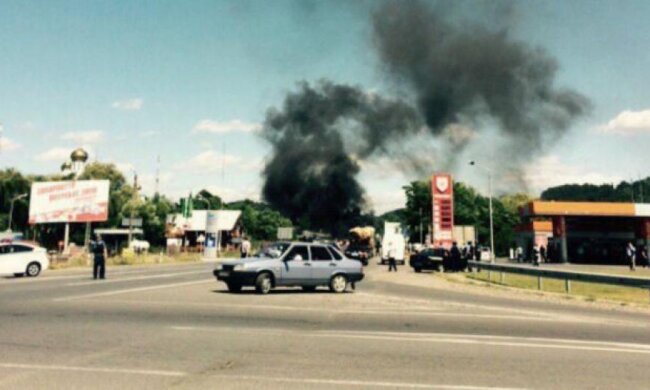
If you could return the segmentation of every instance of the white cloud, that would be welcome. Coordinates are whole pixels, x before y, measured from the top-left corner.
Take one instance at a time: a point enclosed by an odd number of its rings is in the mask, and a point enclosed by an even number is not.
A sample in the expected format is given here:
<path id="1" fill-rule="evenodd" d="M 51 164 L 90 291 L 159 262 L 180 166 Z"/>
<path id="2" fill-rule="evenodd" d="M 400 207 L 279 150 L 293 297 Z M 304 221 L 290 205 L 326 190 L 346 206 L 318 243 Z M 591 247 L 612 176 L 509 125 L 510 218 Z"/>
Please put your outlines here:
<path id="1" fill-rule="evenodd" d="M 39 154 L 34 157 L 35 160 L 43 162 L 49 162 L 53 161 L 61 163 L 68 160 L 73 149 L 60 147 L 54 147 L 46 151 Z"/>
<path id="2" fill-rule="evenodd" d="M 619 177 L 605 174 L 593 171 L 582 165 L 569 165 L 562 162 L 558 156 L 554 155 L 547 155 L 539 158 L 524 166 L 525 175 L 525 179 L 530 188 L 538 192 L 550 187 L 566 184 L 580 184 L 589 183 L 594 184 L 617 183 L 623 180 Z"/>
<path id="3" fill-rule="evenodd" d="M 403 190 L 390 191 L 373 191 L 368 193 L 369 202 L 372 209 L 379 215 L 389 211 L 405 207 L 406 201 L 406 196 Z"/>
<path id="4" fill-rule="evenodd" d="M 10 152 L 21 148 L 23 146 L 19 144 L 6 137 L 2 137 L 0 133 L 0 153 L 5 152 Z"/>
<path id="5" fill-rule="evenodd" d="M 261 125 L 257 123 L 245 122 L 237 119 L 223 122 L 205 119 L 198 122 L 194 127 L 192 131 L 194 133 L 211 133 L 218 134 L 232 132 L 253 132 L 261 130 Z"/>
<path id="6" fill-rule="evenodd" d="M 71 141 L 78 145 L 89 144 L 94 144 L 98 143 L 102 141 L 104 137 L 104 133 L 99 130 L 89 130 L 91 131 L 68 132 L 62 135 L 61 138 L 62 140 Z"/>
<path id="7" fill-rule="evenodd" d="M 131 99 L 122 100 L 113 102 L 111 106 L 115 109 L 127 111 L 136 111 L 140 110 L 143 106 L 144 100 L 141 98 L 133 98 Z"/>
<path id="8" fill-rule="evenodd" d="M 219 154 L 212 150 L 208 150 L 198 154 L 187 161 L 175 165 L 175 169 L 194 174 L 199 173 L 212 173 L 220 171 L 222 167 L 230 167 L 242 163 L 242 159 L 236 156 L 225 154 Z"/>
<path id="9" fill-rule="evenodd" d="M 626 110 L 620 113 L 606 124 L 597 128 L 602 132 L 617 134 L 630 135 L 646 133 L 650 134 L 650 109 L 647 110 L 635 111 Z"/>

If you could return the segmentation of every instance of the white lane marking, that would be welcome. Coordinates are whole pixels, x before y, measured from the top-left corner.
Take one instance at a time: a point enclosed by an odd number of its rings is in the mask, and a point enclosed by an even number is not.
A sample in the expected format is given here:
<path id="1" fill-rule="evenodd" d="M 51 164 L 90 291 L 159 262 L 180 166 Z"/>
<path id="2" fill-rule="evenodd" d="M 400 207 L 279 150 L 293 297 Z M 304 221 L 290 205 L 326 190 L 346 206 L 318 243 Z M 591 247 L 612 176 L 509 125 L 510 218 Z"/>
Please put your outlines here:
<path id="1" fill-rule="evenodd" d="M 475 304 L 445 301 L 436 301 L 435 304 L 439 305 L 446 308 L 459 308 L 508 313 L 511 315 L 518 315 L 522 318 L 527 318 L 523 316 L 535 317 L 536 320 L 544 321 L 585 323 L 613 325 L 632 327 L 648 327 L 647 322 L 630 320 L 622 320 L 603 317 L 596 317 L 584 315 L 576 315 L 544 310 L 533 310 L 514 308 L 509 308 L 485 304 Z M 364 292 L 357 292 L 354 294 L 380 298 L 389 301 L 399 301 L 408 302 L 411 298 L 381 294 Z M 412 298 L 412 301 L 424 305 L 430 305 L 434 303 L 432 300 Z"/>
<path id="2" fill-rule="evenodd" d="M 147 370 L 118 368 L 92 367 L 67 366 L 55 365 L 22 364 L 14 363 L 0 363 L 0 368 L 34 370 L 66 371 L 71 371 L 97 373 L 122 374 L 143 375 L 174 377 L 180 377 L 187 376 L 187 373 L 175 371 Z"/>
<path id="3" fill-rule="evenodd" d="M 249 328 L 243 329 L 182 326 L 172 326 L 173 330 L 184 331 L 222 332 L 238 332 L 254 334 L 287 335 L 303 337 L 340 338 L 374 340 L 385 341 L 442 343 L 529 348 L 546 349 L 561 349 L 583 351 L 650 354 L 650 345 L 646 344 L 606 342 L 597 341 L 545 338 L 516 337 L 512 336 L 460 334 L 438 333 L 383 332 L 349 331 L 315 331 L 311 332 L 295 330 L 280 330 Z"/>
<path id="4" fill-rule="evenodd" d="M 58 298 L 53 299 L 53 301 L 58 302 L 93 298 L 100 297 L 110 296 L 135 292 L 147 291 L 152 290 L 170 288 L 186 286 L 199 284 L 203 284 L 216 281 L 212 278 L 210 279 L 205 279 L 196 281 L 166 284 L 119 290 L 98 293 L 94 293 L 81 295 Z"/>
<path id="5" fill-rule="evenodd" d="M 142 304 L 167 306 L 172 305 L 203 307 L 219 308 L 224 309 L 241 309 L 265 311 L 310 312 L 315 312 L 328 315 L 333 314 L 345 314 L 373 316 L 399 316 L 434 317 L 450 317 L 471 318 L 494 319 L 525 321 L 558 322 L 586 322 L 581 320 L 575 320 L 560 318 L 531 317 L 511 315 L 485 314 L 481 314 L 450 312 L 446 312 L 441 309 L 411 310 L 406 309 L 400 310 L 372 309 L 340 309 L 324 310 L 321 308 L 315 308 L 295 306 L 265 305 L 229 304 L 221 303 L 178 302 L 162 301 L 148 301 L 144 302 L 138 301 L 120 300 L 119 303 L 143 305 Z"/>
<path id="6" fill-rule="evenodd" d="M 209 271 L 190 271 L 186 272 L 157 274 L 146 274 L 142 276 L 130 277 L 118 279 L 108 279 L 100 281 L 99 282 L 95 280 L 90 281 L 70 283 L 66 284 L 66 286 L 74 286 L 97 285 L 101 285 L 109 283 L 114 283 L 135 281 L 144 280 L 165 278 L 169 278 L 179 276 L 195 274 L 207 274 Z"/>
<path id="7" fill-rule="evenodd" d="M 278 377 L 243 375 L 224 375 L 219 374 L 210 376 L 213 377 L 235 380 L 246 380 L 251 381 L 292 383 L 307 384 L 326 385 L 346 387 L 353 386 L 398 388 L 411 389 L 437 389 L 460 390 L 518 390 L 522 388 L 493 387 L 477 386 L 455 385 L 433 384 L 411 383 L 376 381 L 350 380 L 343 380 L 312 378 Z"/>
<path id="8" fill-rule="evenodd" d="M 92 278 L 92 268 L 88 267 L 87 271 L 77 271 L 73 274 L 64 275 L 50 276 L 54 273 L 58 273 L 60 271 L 54 270 L 44 271 L 44 275 L 33 278 L 22 277 L 18 278 L 11 276 L 0 276 L 0 285 L 21 284 L 29 284 L 37 282 L 51 282 L 61 280 L 80 279 L 80 280 Z M 170 271 L 171 272 L 175 269 L 191 268 L 189 267 L 178 267 L 174 266 L 172 270 L 171 265 L 170 268 L 159 268 L 153 269 L 139 268 L 131 270 L 119 269 L 121 270 L 113 270 L 109 266 L 106 273 L 110 276 L 143 275 L 144 275 L 151 271 L 162 272 Z M 212 272 L 212 268 L 205 268 L 205 272 Z"/>

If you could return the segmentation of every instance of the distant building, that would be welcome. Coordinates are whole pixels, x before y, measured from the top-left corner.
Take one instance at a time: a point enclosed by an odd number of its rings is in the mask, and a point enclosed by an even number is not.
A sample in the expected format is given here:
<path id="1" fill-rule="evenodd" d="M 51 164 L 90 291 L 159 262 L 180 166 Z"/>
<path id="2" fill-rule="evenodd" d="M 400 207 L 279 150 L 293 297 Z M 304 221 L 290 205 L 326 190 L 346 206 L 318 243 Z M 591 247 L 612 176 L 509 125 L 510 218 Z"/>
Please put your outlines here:
<path id="1" fill-rule="evenodd" d="M 629 242 L 648 247 L 650 243 L 650 204 L 594 202 L 573 202 L 533 201 L 520 209 L 521 224 L 516 228 L 517 236 L 517 245 L 522 247 L 525 255 L 531 253 L 534 244 L 543 245 L 548 248 L 548 255 L 552 261 L 561 262 L 616 264 L 625 264 L 625 245 Z"/>

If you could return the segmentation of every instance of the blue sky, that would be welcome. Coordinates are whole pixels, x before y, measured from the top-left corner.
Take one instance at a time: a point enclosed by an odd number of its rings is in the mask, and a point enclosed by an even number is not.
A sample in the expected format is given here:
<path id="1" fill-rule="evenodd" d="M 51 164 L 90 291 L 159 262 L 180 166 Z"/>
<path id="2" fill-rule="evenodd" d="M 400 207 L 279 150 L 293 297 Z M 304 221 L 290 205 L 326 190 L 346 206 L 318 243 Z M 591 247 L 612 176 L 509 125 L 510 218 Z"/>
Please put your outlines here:
<path id="1" fill-rule="evenodd" d="M 391 93 L 371 45 L 370 13 L 379 3 L 357 1 L 10 1 L 0 1 L 0 122 L 3 128 L 0 144 L 0 167 L 12 166 L 30 173 L 54 173 L 74 147 L 85 145 L 97 160 L 114 162 L 128 174 L 136 170 L 151 192 L 158 154 L 161 159 L 161 190 L 175 197 L 206 187 L 230 200 L 259 196 L 261 168 L 270 148 L 256 133 L 268 107 L 281 105 L 283 96 L 302 80 L 313 82 L 323 78 L 360 85 L 369 90 Z M 514 13 L 503 16 L 514 20 L 513 37 L 544 47 L 560 63 L 557 84 L 578 90 L 593 101 L 592 114 L 576 123 L 570 133 L 526 168 L 531 192 L 563 182 L 610 182 L 650 175 L 647 153 L 650 148 L 650 50 L 650 28 L 646 17 L 650 12 L 648 1 L 517 2 Z M 366 163 L 361 177 L 374 208 L 381 212 L 404 204 L 401 186 L 418 176 L 391 170 L 391 162 L 379 160 Z M 486 181 L 474 171 L 460 167 L 456 176 L 483 190 Z M 474 3 L 468 2 L 462 10 L 471 15 Z M 469 153 L 481 153 L 479 144 Z"/>

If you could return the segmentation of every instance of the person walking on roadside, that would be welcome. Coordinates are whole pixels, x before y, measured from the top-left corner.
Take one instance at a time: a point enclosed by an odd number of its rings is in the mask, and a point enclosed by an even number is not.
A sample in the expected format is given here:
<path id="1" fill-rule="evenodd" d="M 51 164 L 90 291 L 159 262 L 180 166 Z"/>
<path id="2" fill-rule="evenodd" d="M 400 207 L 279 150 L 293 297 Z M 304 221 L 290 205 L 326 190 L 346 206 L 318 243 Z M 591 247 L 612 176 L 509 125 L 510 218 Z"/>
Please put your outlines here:
<path id="1" fill-rule="evenodd" d="M 516 254 L 517 262 L 520 263 L 523 261 L 523 250 L 521 246 L 518 246 L 516 249 Z"/>
<path id="2" fill-rule="evenodd" d="M 547 250 L 545 246 L 541 244 L 539 249 L 540 251 L 540 261 L 544 263 L 548 262 L 547 261 Z"/>
<path id="3" fill-rule="evenodd" d="M 636 251 L 637 255 L 639 258 L 639 264 L 643 265 L 644 269 L 646 267 L 650 267 L 650 263 L 648 261 L 648 250 L 645 245 L 639 245 L 639 247 Z"/>
<path id="4" fill-rule="evenodd" d="M 241 258 L 248 258 L 250 255 L 251 247 L 251 243 L 246 236 L 242 238 L 241 247 Z"/>
<path id="5" fill-rule="evenodd" d="M 633 242 L 628 242 L 626 249 L 626 255 L 630 269 L 630 270 L 634 271 L 636 267 L 635 261 L 636 255 L 636 249 L 632 243 Z"/>
<path id="6" fill-rule="evenodd" d="M 105 263 L 108 256 L 106 243 L 102 239 L 100 234 L 96 234 L 96 241 L 92 242 L 91 246 L 91 250 L 93 255 L 93 279 L 105 279 L 105 270 L 106 266 Z"/>
<path id="7" fill-rule="evenodd" d="M 388 245 L 388 253 L 387 251 L 388 257 L 388 262 L 389 266 L 388 270 L 389 272 L 393 271 L 397 272 L 397 268 L 395 256 L 395 250 L 391 242 Z"/>
<path id="8" fill-rule="evenodd" d="M 532 255 L 532 261 L 534 266 L 539 266 L 540 264 L 540 248 L 536 243 L 533 248 Z"/>

